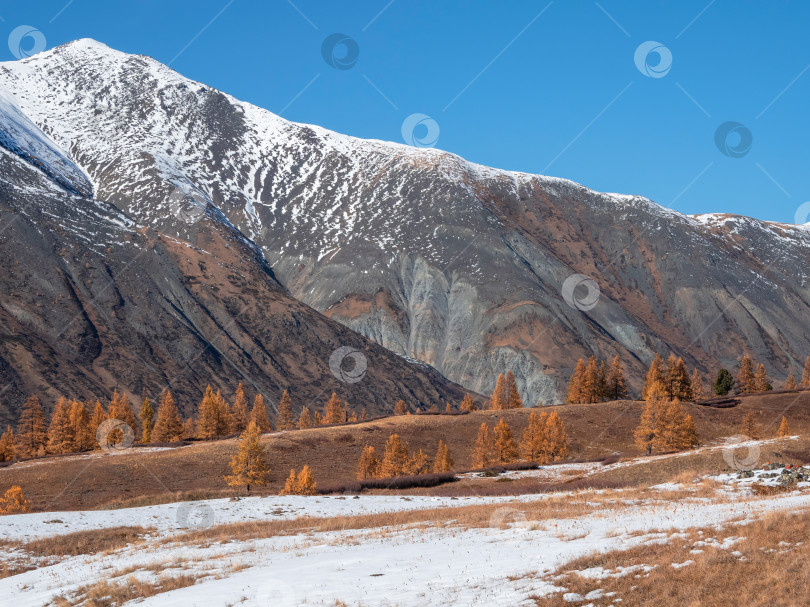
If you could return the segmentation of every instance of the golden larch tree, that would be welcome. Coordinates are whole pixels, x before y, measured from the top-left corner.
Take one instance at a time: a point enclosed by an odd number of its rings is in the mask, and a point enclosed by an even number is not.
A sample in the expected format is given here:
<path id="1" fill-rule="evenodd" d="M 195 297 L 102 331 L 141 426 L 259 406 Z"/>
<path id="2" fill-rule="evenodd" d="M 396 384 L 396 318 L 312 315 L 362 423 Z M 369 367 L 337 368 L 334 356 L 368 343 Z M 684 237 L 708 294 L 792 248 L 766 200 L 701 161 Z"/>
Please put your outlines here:
<path id="1" fill-rule="evenodd" d="M 546 443 L 547 442 L 545 433 L 547 417 L 547 413 L 543 412 L 539 415 L 533 411 L 530 414 L 527 425 L 522 436 L 520 447 L 521 454 L 524 459 L 542 464 L 548 463 L 546 456 L 548 449 Z"/>
<path id="2" fill-rule="evenodd" d="M 557 411 L 552 411 L 547 418 L 544 431 L 546 439 L 546 453 L 548 460 L 554 462 L 562 459 L 569 455 L 570 445 L 565 425 Z"/>
<path id="3" fill-rule="evenodd" d="M 497 378 L 495 387 L 490 397 L 489 408 L 492 410 L 501 410 L 506 408 L 508 397 L 506 379 L 502 372 Z"/>
<path id="4" fill-rule="evenodd" d="M 257 394 L 255 397 L 253 407 L 251 411 L 249 423 L 252 422 L 257 426 L 261 433 L 271 432 L 272 426 L 269 420 L 264 400 L 261 394 Z"/>
<path id="5" fill-rule="evenodd" d="M 688 401 L 692 399 L 691 381 L 684 362 L 682 358 L 670 355 L 667 362 L 666 379 L 666 390 L 670 401 L 671 400 Z"/>
<path id="6" fill-rule="evenodd" d="M 518 456 L 518 451 L 517 446 L 510 428 L 503 418 L 494 427 L 495 457 L 497 464 L 503 464 L 510 463 L 516 460 Z"/>
<path id="7" fill-rule="evenodd" d="M 216 413 L 216 436 L 224 436 L 232 433 L 235 424 L 231 409 L 229 405 L 219 389 L 218 389 L 215 395 Z"/>
<path id="8" fill-rule="evenodd" d="M 379 476 L 379 470 L 380 462 L 374 447 L 369 445 L 365 445 L 361 454 L 358 464 L 356 475 L 357 480 L 362 480 L 376 478 Z"/>
<path id="9" fill-rule="evenodd" d="M 430 469 L 428 456 L 424 453 L 421 448 L 409 458 L 405 472 L 409 475 L 418 475 L 427 473 Z"/>
<path id="10" fill-rule="evenodd" d="M 7 490 L 2 498 L 0 498 L 0 514 L 6 515 L 27 513 L 31 511 L 31 504 L 24 494 L 20 486 L 13 486 Z"/>
<path id="11" fill-rule="evenodd" d="M 117 419 L 123 422 L 131 428 L 134 436 L 138 437 L 138 424 L 130 402 L 129 398 L 125 393 L 115 390 L 111 399 L 108 409 L 108 419 Z M 123 431 L 119 429 L 115 429 L 110 432 L 108 439 L 110 445 L 118 444 L 123 439 Z"/>
<path id="12" fill-rule="evenodd" d="M 600 386 L 599 367 L 597 359 L 592 355 L 588 361 L 585 371 L 584 378 L 582 382 L 582 388 L 583 402 L 588 403 L 595 403 L 601 401 Z"/>
<path id="13" fill-rule="evenodd" d="M 744 417 L 740 429 L 740 433 L 752 439 L 759 439 L 760 435 L 756 415 L 754 411 L 748 411 Z"/>
<path id="14" fill-rule="evenodd" d="M 25 457 L 33 457 L 39 455 L 44 455 L 48 438 L 46 422 L 41 403 L 37 396 L 33 395 L 27 398 L 23 405 L 17 428 L 17 444 L 20 456 Z"/>
<path id="15" fill-rule="evenodd" d="M 70 420 L 72 428 L 74 440 L 74 447 L 76 451 L 88 451 L 93 449 L 95 445 L 95 433 L 91 433 L 90 418 L 90 414 L 85 404 L 77 400 L 73 400 L 71 404 L 70 413 Z"/>
<path id="16" fill-rule="evenodd" d="M 622 400 L 628 398 L 628 393 L 625 379 L 623 373 L 623 367 L 620 359 L 617 354 L 611 362 L 607 373 L 606 384 L 607 397 L 611 400 Z"/>
<path id="17" fill-rule="evenodd" d="M 688 449 L 698 445 L 698 440 L 696 427 L 692 418 L 685 410 L 680 401 L 671 401 L 662 405 L 657 420 L 655 447 L 661 451 L 678 451 Z"/>
<path id="18" fill-rule="evenodd" d="M 180 440 L 183 435 L 183 421 L 179 414 L 171 391 L 165 390 L 161 396 L 161 400 L 158 409 L 155 426 L 152 431 L 152 440 L 156 442 L 174 442 Z"/>
<path id="19" fill-rule="evenodd" d="M 511 370 L 509 370 L 506 375 L 505 384 L 506 382 L 506 401 L 505 408 L 510 409 L 518 409 L 524 407 L 518 390 L 515 376 Z"/>
<path id="20" fill-rule="evenodd" d="M 757 367 L 754 377 L 754 390 L 757 392 L 764 392 L 772 389 L 764 364 L 760 363 Z"/>
<path id="21" fill-rule="evenodd" d="M 284 390 L 278 406 L 278 413 L 276 426 L 277 430 L 284 431 L 294 430 L 295 424 L 292 408 L 291 399 L 287 390 Z"/>
<path id="22" fill-rule="evenodd" d="M 785 416 L 783 416 L 778 430 L 777 437 L 781 438 L 791 436 L 791 431 L 787 420 Z"/>
<path id="23" fill-rule="evenodd" d="M 237 453 L 232 458 L 230 464 L 232 474 L 224 478 L 229 486 L 245 486 L 249 493 L 251 485 L 262 486 L 266 484 L 270 470 L 265 460 L 266 451 L 260 442 L 261 432 L 255 424 L 250 423 L 240 437 Z"/>
<path id="24" fill-rule="evenodd" d="M 755 381 L 753 363 L 751 357 L 745 354 L 740 361 L 738 375 L 736 380 L 737 392 L 740 394 L 747 394 L 755 392 Z"/>
<path id="25" fill-rule="evenodd" d="M 17 456 L 17 451 L 13 429 L 8 425 L 6 430 L 0 438 L 0 462 L 10 462 L 16 460 Z"/>
<path id="26" fill-rule="evenodd" d="M 296 475 L 295 470 L 291 469 L 290 474 L 285 483 L 285 488 L 279 493 L 282 495 L 315 495 L 316 491 L 316 485 L 309 466 L 305 465 L 300 472 Z"/>
<path id="27" fill-rule="evenodd" d="M 666 398 L 663 387 L 659 382 L 652 381 L 646 392 L 646 398 L 639 424 L 634 432 L 635 444 L 649 455 L 652 453 L 659 426 L 658 419 L 662 408 L 666 403 Z"/>
<path id="28" fill-rule="evenodd" d="M 435 457 L 434 456 L 433 471 L 435 473 L 442 473 L 449 472 L 453 469 L 454 463 L 448 445 L 441 440 L 439 442 Z"/>
<path id="29" fill-rule="evenodd" d="M 448 402 L 446 402 L 445 413 L 452 413 L 453 411 L 453 409 L 451 404 L 448 400 Z"/>
<path id="30" fill-rule="evenodd" d="M 394 416 L 400 416 L 408 414 L 408 405 L 404 400 L 400 399 L 395 403 L 394 410 Z"/>
<path id="31" fill-rule="evenodd" d="M 299 429 L 306 429 L 311 428 L 313 424 L 311 415 L 308 407 L 304 406 L 301 411 L 297 424 Z"/>
<path id="32" fill-rule="evenodd" d="M 324 415 L 324 424 L 339 424 L 345 422 L 345 412 L 341 398 L 335 393 L 333 392 L 329 400 L 326 405 Z"/>
<path id="33" fill-rule="evenodd" d="M 792 372 L 790 372 L 787 377 L 783 386 L 783 390 L 796 390 L 798 387 L 794 376 Z"/>
<path id="34" fill-rule="evenodd" d="M 582 358 L 578 359 L 569 383 L 567 403 L 572 404 L 580 404 L 584 402 L 583 383 L 585 377 L 586 367 Z"/>
<path id="35" fill-rule="evenodd" d="M 50 424 L 48 430 L 48 442 L 47 449 L 50 454 L 62 454 L 74 451 L 74 434 L 70 419 L 70 407 L 69 402 L 65 397 L 61 397 L 58 401 L 52 414 Z"/>
<path id="36" fill-rule="evenodd" d="M 466 411 L 471 412 L 476 410 L 476 406 L 472 397 L 468 392 L 462 400 L 460 406 L 460 411 Z"/>
<path id="37" fill-rule="evenodd" d="M 486 423 L 482 423 L 479 429 L 475 444 L 472 460 L 474 468 L 487 468 L 493 465 L 496 461 L 495 450 L 495 445 L 492 433 L 489 427 Z"/>
<path id="38" fill-rule="evenodd" d="M 235 392 L 234 402 L 232 407 L 233 423 L 233 428 L 235 432 L 243 432 L 249 423 L 250 419 L 250 415 L 248 402 L 243 385 L 240 381 Z"/>
<path id="39" fill-rule="evenodd" d="M 692 375 L 690 380 L 692 392 L 692 396 L 695 401 L 701 400 L 704 395 L 703 386 L 703 382 L 701 374 L 699 370 L 695 368 Z"/>
<path id="40" fill-rule="evenodd" d="M 810 389 L 810 357 L 806 357 L 805 363 L 804 364 L 801 382 L 799 387 L 803 390 Z"/>
<path id="41" fill-rule="evenodd" d="M 196 436 L 201 439 L 208 440 L 212 440 L 218 436 L 218 421 L 219 415 L 216 395 L 210 385 L 208 385 L 198 407 L 196 429 Z"/>
<path id="42" fill-rule="evenodd" d="M 141 408 L 139 412 L 139 417 L 141 424 L 142 431 L 141 438 L 141 442 L 145 444 L 151 442 L 151 438 L 154 427 L 154 409 L 148 396 L 144 396 Z"/>
<path id="43" fill-rule="evenodd" d="M 665 373 L 664 362 L 660 354 L 656 353 L 646 375 L 645 382 L 642 392 L 642 400 L 648 400 L 648 393 L 654 384 L 658 385 L 659 389 L 663 389 L 665 385 Z"/>
<path id="44" fill-rule="evenodd" d="M 94 405 L 90 416 L 89 427 L 89 432 L 92 438 L 94 450 L 99 448 L 97 437 L 98 430 L 102 423 L 108 419 L 108 415 L 106 410 L 99 399 L 97 399 Z"/>
<path id="45" fill-rule="evenodd" d="M 410 458 L 408 446 L 400 439 L 398 434 L 391 434 L 385 444 L 384 455 L 379 468 L 379 473 L 380 477 L 393 477 L 405 474 L 408 468 Z"/>

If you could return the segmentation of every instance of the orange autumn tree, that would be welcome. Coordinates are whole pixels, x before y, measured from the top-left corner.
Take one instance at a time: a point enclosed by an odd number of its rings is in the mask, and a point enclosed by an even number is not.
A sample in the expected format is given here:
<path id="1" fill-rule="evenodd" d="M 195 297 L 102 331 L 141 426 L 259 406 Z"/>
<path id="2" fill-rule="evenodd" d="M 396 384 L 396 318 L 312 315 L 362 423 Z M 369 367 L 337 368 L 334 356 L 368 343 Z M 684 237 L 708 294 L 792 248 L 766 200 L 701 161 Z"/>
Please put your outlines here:
<path id="1" fill-rule="evenodd" d="M 623 373 L 623 367 L 620 359 L 617 354 L 612 361 L 608 370 L 606 381 L 606 396 L 611 400 L 622 400 L 628 398 L 628 392 L 625 379 Z"/>
<path id="2" fill-rule="evenodd" d="M 296 474 L 295 470 L 291 469 L 290 474 L 285 484 L 285 488 L 279 493 L 282 495 L 315 495 L 317 486 L 308 465 L 304 465 L 300 473 Z"/>
<path id="3" fill-rule="evenodd" d="M 15 514 L 27 513 L 31 511 L 31 506 L 29 501 L 25 496 L 20 486 L 13 486 L 7 490 L 2 498 L 0 498 L 0 514 L 6 515 Z"/>
<path id="4" fill-rule="evenodd" d="M 482 423 L 479 429 L 472 458 L 474 468 L 486 468 L 492 466 L 496 460 L 495 449 L 495 443 L 489 427 L 486 423 Z"/>
<path id="5" fill-rule="evenodd" d="M 91 437 L 92 437 L 93 449 L 97 449 L 100 448 L 98 441 L 98 430 L 102 423 L 108 419 L 108 415 L 106 410 L 100 401 L 101 400 L 96 400 L 90 416 L 89 427 L 88 431 Z"/>
<path id="6" fill-rule="evenodd" d="M 476 406 L 471 395 L 468 392 L 461 401 L 460 408 L 461 411 L 466 411 L 471 412 L 476 410 Z"/>
<path id="7" fill-rule="evenodd" d="M 666 385 L 664 362 L 660 354 L 656 353 L 654 358 L 650 365 L 645 379 L 645 383 L 642 392 L 642 400 L 648 400 L 648 393 L 654 384 L 656 384 L 660 390 L 664 390 L 664 386 Z"/>
<path id="8" fill-rule="evenodd" d="M 511 463 L 518 458 L 518 450 L 510 428 L 503 418 L 496 425 L 493 432 L 494 436 L 494 458 L 496 463 L 501 464 Z"/>
<path id="9" fill-rule="evenodd" d="M 248 402 L 243 385 L 240 381 L 235 392 L 234 403 L 232 407 L 233 423 L 233 430 L 240 433 L 244 431 L 249 423 L 250 417 Z"/>
<path id="10" fill-rule="evenodd" d="M 17 451 L 13 429 L 8 425 L 6 430 L 0 438 L 0 462 L 9 462 L 14 461 L 17 457 Z"/>
<path id="11" fill-rule="evenodd" d="M 754 390 L 757 392 L 772 391 L 772 385 L 770 384 L 766 369 L 764 364 L 760 363 L 757 367 L 754 377 Z"/>
<path id="12" fill-rule="evenodd" d="M 251 411 L 249 422 L 253 422 L 262 433 L 270 432 L 272 430 L 272 426 L 269 420 L 264 400 L 261 394 L 256 394 L 253 407 Z"/>
<path id="13" fill-rule="evenodd" d="M 249 493 L 251 485 L 262 486 L 266 484 L 270 470 L 265 460 L 266 451 L 260 442 L 261 431 L 252 421 L 240 437 L 238 451 L 232 458 L 230 465 L 232 473 L 224 478 L 229 486 L 245 486 Z"/>
<path id="14" fill-rule="evenodd" d="M 33 395 L 27 399 L 23 405 L 17 428 L 17 444 L 20 457 L 32 457 L 45 454 L 45 449 L 48 439 L 46 422 L 41 403 L 37 396 Z"/>
<path id="15" fill-rule="evenodd" d="M 433 473 L 442 473 L 449 472 L 453 469 L 454 463 L 448 447 L 441 439 L 439 442 L 436 454 L 434 458 L 433 469 Z"/>
<path id="16" fill-rule="evenodd" d="M 313 424 L 311 415 L 308 407 L 304 406 L 301 411 L 297 425 L 299 429 L 306 429 L 311 428 Z"/>
<path id="17" fill-rule="evenodd" d="M 400 399 L 395 403 L 394 412 L 394 416 L 400 416 L 408 414 L 408 405 L 404 400 Z"/>
<path id="18" fill-rule="evenodd" d="M 755 378 L 752 358 L 746 354 L 741 358 L 739 366 L 739 370 L 736 382 L 737 388 L 737 392 L 740 394 L 747 394 L 756 392 Z"/>
<path id="19" fill-rule="evenodd" d="M 151 436 L 154 426 L 154 410 L 148 396 L 144 396 L 141 408 L 139 413 L 139 417 L 141 424 L 142 431 L 141 442 L 145 444 L 151 442 Z"/>
<path id="20" fill-rule="evenodd" d="M 547 450 L 545 428 L 548 415 L 543 411 L 539 416 L 536 412 L 532 411 L 529 416 L 528 422 L 523 434 L 520 446 L 521 456 L 528 461 L 535 461 L 541 464 L 548 463 L 545 457 Z"/>
<path id="21" fill-rule="evenodd" d="M 703 382 L 701 374 L 697 368 L 695 368 L 691 377 L 690 384 L 691 382 L 692 393 L 693 399 L 696 401 L 702 399 L 704 395 L 703 386 Z"/>
<path id="22" fill-rule="evenodd" d="M 490 397 L 489 404 L 489 408 L 492 410 L 502 410 L 506 408 L 508 399 L 507 389 L 507 385 L 505 376 L 502 373 L 497 376 L 495 387 Z"/>
<path id="23" fill-rule="evenodd" d="M 379 473 L 380 477 L 391 477 L 400 476 L 406 474 L 409 467 L 410 456 L 408 447 L 400 438 L 396 433 L 389 436 L 384 449 L 384 455 L 379 467 Z"/>
<path id="24" fill-rule="evenodd" d="M 183 421 L 178 413 L 172 393 L 168 389 L 162 393 L 154 429 L 152 431 L 152 440 L 155 442 L 174 442 L 182 439 L 184 427 Z M 96 414 L 94 410 L 94 419 Z"/>
<path id="25" fill-rule="evenodd" d="M 544 429 L 545 439 L 545 454 L 547 461 L 554 462 L 564 458 L 569 455 L 570 446 L 564 422 L 556 411 L 552 411 L 546 420 Z"/>
<path id="26" fill-rule="evenodd" d="M 804 365 L 801 382 L 799 387 L 803 390 L 810 389 L 810 356 L 806 358 Z"/>
<path id="27" fill-rule="evenodd" d="M 276 426 L 278 431 L 286 431 L 293 430 L 295 426 L 291 402 L 291 399 L 287 390 L 284 390 L 278 406 L 278 413 Z"/>
<path id="28" fill-rule="evenodd" d="M 359 480 L 377 478 L 379 474 L 380 461 L 374 447 L 369 445 L 365 445 L 358 463 L 356 478 Z"/>
<path id="29" fill-rule="evenodd" d="M 512 371 L 510 369 L 506 375 L 505 381 L 506 387 L 506 400 L 504 408 L 507 409 L 518 409 L 524 407 L 518 390 L 515 377 Z"/>
<path id="30" fill-rule="evenodd" d="M 569 383 L 567 403 L 572 404 L 580 404 L 584 402 L 583 387 L 583 381 L 586 369 L 585 364 L 582 358 L 578 359 Z"/>
<path id="31" fill-rule="evenodd" d="M 47 451 L 51 454 L 64 454 L 74 451 L 74 433 L 70 418 L 70 406 L 68 401 L 65 397 L 61 397 L 58 401 L 52 414 L 50 424 L 48 430 L 48 440 Z"/>
<path id="32" fill-rule="evenodd" d="M 341 399 L 334 391 L 326 405 L 324 415 L 324 424 L 339 424 L 346 421 L 346 412 Z"/>
<path id="33" fill-rule="evenodd" d="M 789 391 L 796 390 L 798 387 L 794 376 L 792 372 L 790 372 L 787 377 L 784 384 L 783 389 Z"/>
<path id="34" fill-rule="evenodd" d="M 777 433 L 777 437 L 781 438 L 791 436 L 791 431 L 787 420 L 785 416 L 783 416 Z"/>

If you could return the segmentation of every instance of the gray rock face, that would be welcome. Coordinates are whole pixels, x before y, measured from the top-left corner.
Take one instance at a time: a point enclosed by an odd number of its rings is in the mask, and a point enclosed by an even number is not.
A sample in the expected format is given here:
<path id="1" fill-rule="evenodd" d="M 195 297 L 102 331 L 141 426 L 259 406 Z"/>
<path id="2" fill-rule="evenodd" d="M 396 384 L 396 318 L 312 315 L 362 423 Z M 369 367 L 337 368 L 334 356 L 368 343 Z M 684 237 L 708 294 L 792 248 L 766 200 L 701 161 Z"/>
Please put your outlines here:
<path id="1" fill-rule="evenodd" d="M 806 228 L 731 216 L 688 217 L 663 208 L 641 197 L 597 193 L 566 180 L 488 169 L 441 151 L 350 138 L 312 126 L 295 124 L 181 76 L 147 57 L 121 54 L 93 41 L 78 41 L 22 61 L 0 66 L 0 86 L 12 92 L 20 108 L 91 176 L 98 196 L 114 204 L 137 222 L 194 242 L 197 234 L 172 202 L 177 192 L 215 210 L 222 222 L 237 229 L 259 247 L 278 280 L 297 298 L 396 353 L 429 363 L 449 378 L 477 392 L 490 392 L 498 373 L 512 368 L 525 402 L 561 402 L 573 366 L 578 357 L 622 358 L 637 391 L 653 352 L 675 353 L 703 371 L 706 383 L 719 365 L 733 367 L 744 350 L 763 361 L 777 382 L 810 353 L 808 268 L 810 233 Z M 566 281 L 575 273 L 590 277 L 599 290 L 586 294 L 583 286 L 564 299 Z"/>

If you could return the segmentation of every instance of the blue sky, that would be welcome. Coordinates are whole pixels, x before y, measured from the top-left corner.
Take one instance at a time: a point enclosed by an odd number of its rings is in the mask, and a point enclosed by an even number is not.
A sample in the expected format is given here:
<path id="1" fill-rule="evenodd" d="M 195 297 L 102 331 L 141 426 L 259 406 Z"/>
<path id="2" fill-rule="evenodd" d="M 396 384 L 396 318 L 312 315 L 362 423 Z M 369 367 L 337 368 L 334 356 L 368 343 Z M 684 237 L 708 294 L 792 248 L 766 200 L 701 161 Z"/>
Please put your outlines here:
<path id="1" fill-rule="evenodd" d="M 150 55 L 184 74 L 296 121 L 312 123 L 359 137 L 403 141 L 402 123 L 415 112 L 431 117 L 439 131 L 437 147 L 489 166 L 570 178 L 600 191 L 641 194 L 684 213 L 727 212 L 792 223 L 799 207 L 809 199 L 810 122 L 807 111 L 810 94 L 810 2 L 726 0 L 620 2 L 616 0 L 533 2 L 378 0 L 346 3 L 306 0 L 95 1 L 87 0 L 0 1 L 2 39 L 24 24 L 40 30 L 49 48 L 76 38 L 91 37 L 123 51 Z M 324 58 L 322 43 L 335 32 L 347 35 L 359 51 L 347 70 L 334 68 Z M 647 41 L 659 42 L 659 52 L 642 55 L 637 67 L 636 50 Z M 341 60 L 348 48 L 340 44 L 326 57 Z M 15 59 L 3 44 L 0 59 Z M 716 144 L 717 130 L 730 121 L 722 135 Z"/>

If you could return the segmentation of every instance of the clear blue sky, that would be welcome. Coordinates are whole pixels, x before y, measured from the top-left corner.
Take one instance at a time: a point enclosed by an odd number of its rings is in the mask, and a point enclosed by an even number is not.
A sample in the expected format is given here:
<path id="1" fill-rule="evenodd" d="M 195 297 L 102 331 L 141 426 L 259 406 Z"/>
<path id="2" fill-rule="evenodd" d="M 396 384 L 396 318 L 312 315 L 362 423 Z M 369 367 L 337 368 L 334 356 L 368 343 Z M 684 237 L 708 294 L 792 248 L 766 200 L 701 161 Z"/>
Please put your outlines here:
<path id="1" fill-rule="evenodd" d="M 401 124 L 413 112 L 433 117 L 441 131 L 436 146 L 485 165 L 569 178 L 601 191 L 641 194 L 684 213 L 729 212 L 791 223 L 799 206 L 810 199 L 810 120 L 807 113 L 810 96 L 810 2 L 727 0 L 589 1 L 547 0 L 518 2 L 415 0 L 341 2 L 305 0 L 204 0 L 56 1 L 0 2 L 2 39 L 22 24 L 40 29 L 50 47 L 81 37 L 92 37 L 122 51 L 151 55 L 184 74 L 296 121 L 312 123 L 359 137 L 402 141 Z M 359 54 L 351 69 L 334 69 L 322 57 L 322 42 L 333 33 L 344 33 L 356 42 Z M 671 52 L 671 68 L 660 77 L 648 77 L 635 65 L 636 48 L 654 40 Z M 735 157 L 722 154 L 715 141 L 716 130 L 729 120 L 742 124 L 721 139 L 731 154 L 745 144 L 746 128 L 753 141 Z M 660 55 L 653 53 L 639 64 L 655 76 Z M 14 59 L 6 44 L 2 46 L 0 58 Z"/>

